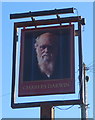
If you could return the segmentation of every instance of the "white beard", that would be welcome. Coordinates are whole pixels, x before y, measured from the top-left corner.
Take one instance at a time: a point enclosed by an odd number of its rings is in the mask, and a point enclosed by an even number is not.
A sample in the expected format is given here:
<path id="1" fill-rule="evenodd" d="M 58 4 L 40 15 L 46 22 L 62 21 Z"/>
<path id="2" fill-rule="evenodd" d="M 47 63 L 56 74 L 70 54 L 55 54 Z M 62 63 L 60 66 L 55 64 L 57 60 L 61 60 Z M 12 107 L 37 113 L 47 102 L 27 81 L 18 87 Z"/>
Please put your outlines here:
<path id="1" fill-rule="evenodd" d="M 39 67 L 41 71 L 42 72 L 46 74 L 48 76 L 52 75 L 54 68 L 54 61 L 52 60 L 52 56 L 44 55 L 40 56 L 42 57 L 37 56 L 38 62 Z"/>

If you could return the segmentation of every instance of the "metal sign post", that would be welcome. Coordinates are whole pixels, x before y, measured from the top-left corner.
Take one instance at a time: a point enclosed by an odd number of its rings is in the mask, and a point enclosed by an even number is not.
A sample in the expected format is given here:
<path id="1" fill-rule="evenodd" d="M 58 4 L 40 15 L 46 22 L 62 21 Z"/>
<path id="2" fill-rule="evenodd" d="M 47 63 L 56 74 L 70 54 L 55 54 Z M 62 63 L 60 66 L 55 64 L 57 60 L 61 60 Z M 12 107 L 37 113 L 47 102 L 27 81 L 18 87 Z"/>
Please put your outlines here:
<path id="1" fill-rule="evenodd" d="M 78 35 L 79 39 L 79 74 L 80 88 L 80 98 L 82 102 L 81 106 L 80 104 L 81 108 L 81 119 L 84 120 L 84 119 L 87 120 L 88 116 L 87 101 L 87 88 L 86 73 L 86 68 L 85 63 L 84 65 L 82 58 L 83 60 L 82 56 L 83 58 L 82 53 L 82 29 L 81 31 L 82 27 L 82 25 L 79 21 L 78 25 L 79 33 L 79 37 Z"/>
<path id="2" fill-rule="evenodd" d="M 83 74 L 84 88 L 84 98 L 83 111 L 83 118 L 86 118 L 84 119 L 88 120 L 88 94 L 87 96 L 88 90 L 87 89 L 88 87 L 87 86 L 89 78 L 90 77 L 86 76 L 86 72 L 88 69 L 84 63 L 83 64 Z"/>

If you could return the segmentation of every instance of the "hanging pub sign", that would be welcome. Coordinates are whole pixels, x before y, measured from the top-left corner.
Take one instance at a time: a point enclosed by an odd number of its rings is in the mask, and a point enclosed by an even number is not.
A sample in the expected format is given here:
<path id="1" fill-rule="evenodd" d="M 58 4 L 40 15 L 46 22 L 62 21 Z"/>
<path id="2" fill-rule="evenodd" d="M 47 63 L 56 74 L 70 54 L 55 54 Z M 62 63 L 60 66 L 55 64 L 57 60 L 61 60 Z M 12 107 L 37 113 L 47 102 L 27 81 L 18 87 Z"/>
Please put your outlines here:
<path id="1" fill-rule="evenodd" d="M 22 29 L 21 31 L 20 50 L 20 56 L 19 83 L 18 96 L 22 97 L 23 96 L 30 96 L 41 95 L 60 94 L 67 94 L 74 93 L 75 91 L 75 77 L 74 72 L 75 74 L 74 51 L 74 25 L 65 25 L 63 26 L 59 26 L 39 28 L 32 28 Z"/>

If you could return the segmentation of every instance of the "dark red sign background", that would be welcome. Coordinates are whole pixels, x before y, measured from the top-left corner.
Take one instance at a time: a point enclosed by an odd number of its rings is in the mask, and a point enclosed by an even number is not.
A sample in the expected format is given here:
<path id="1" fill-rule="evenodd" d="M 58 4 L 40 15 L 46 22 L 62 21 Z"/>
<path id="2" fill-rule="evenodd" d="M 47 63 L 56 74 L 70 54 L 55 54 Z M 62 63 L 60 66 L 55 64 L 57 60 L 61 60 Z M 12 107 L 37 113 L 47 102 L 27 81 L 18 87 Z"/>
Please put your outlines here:
<path id="1" fill-rule="evenodd" d="M 19 83 L 19 87 L 18 96 L 30 96 L 41 95 L 58 94 L 65 94 L 74 93 L 75 91 L 75 77 L 74 72 L 75 74 L 74 68 L 75 64 L 74 66 L 74 26 L 72 25 L 66 25 L 64 26 L 59 27 L 61 26 L 59 26 L 46 28 L 46 27 L 43 28 L 29 29 L 22 30 L 21 39 L 20 57 L 20 62 Z M 26 69 L 25 65 L 25 61 L 27 62 L 25 58 L 27 58 L 23 55 L 25 55 L 25 50 L 24 52 L 25 46 L 25 41 L 27 40 L 25 36 L 25 32 L 27 32 L 27 33 L 32 31 L 33 34 L 33 32 L 38 33 L 40 31 L 45 31 L 45 30 L 49 31 L 52 30 L 57 31 L 55 30 L 59 29 L 63 31 L 65 30 L 65 34 L 67 30 L 68 31 L 69 31 L 67 35 L 67 37 L 69 36 L 70 51 L 68 52 L 70 53 L 69 60 L 69 66 L 70 66 L 69 68 L 67 64 L 67 66 L 68 68 L 65 67 L 64 69 L 67 69 L 70 75 L 68 76 L 70 77 L 66 77 L 62 79 L 56 79 L 46 80 L 42 80 L 38 81 L 40 80 L 35 81 L 31 80 L 27 80 L 27 77 L 26 78 L 26 80 L 24 80 L 25 76 L 24 69 Z M 68 46 L 66 46 L 66 50 L 68 51 Z M 65 52 L 65 56 L 66 58 L 66 54 Z"/>

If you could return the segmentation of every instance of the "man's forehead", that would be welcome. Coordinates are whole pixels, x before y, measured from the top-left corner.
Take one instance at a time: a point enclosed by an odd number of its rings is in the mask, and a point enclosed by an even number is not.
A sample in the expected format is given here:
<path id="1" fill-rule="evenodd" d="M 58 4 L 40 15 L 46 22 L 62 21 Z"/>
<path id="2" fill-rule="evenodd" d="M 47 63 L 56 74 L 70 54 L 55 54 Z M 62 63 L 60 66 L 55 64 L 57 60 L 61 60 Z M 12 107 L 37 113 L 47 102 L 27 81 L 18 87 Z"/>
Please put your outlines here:
<path id="1" fill-rule="evenodd" d="M 54 34 L 50 33 L 45 33 L 41 35 L 40 35 L 37 41 L 40 43 L 41 42 L 48 42 L 53 43 L 55 41 L 56 37 Z"/>

